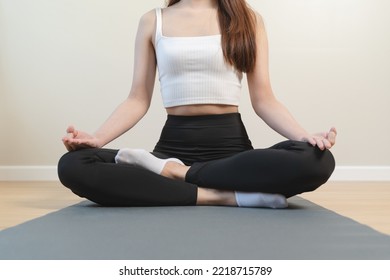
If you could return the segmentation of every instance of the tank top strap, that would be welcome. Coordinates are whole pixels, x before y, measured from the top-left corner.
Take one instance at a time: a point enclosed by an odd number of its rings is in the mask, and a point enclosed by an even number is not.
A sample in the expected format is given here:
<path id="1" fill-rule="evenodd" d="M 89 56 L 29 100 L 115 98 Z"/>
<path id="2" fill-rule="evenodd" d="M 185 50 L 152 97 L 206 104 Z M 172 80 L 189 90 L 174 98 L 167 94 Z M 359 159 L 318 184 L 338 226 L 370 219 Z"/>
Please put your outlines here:
<path id="1" fill-rule="evenodd" d="M 156 13 L 156 32 L 155 37 L 157 43 L 158 39 L 162 36 L 162 10 L 161 8 L 157 8 L 155 9 Z"/>

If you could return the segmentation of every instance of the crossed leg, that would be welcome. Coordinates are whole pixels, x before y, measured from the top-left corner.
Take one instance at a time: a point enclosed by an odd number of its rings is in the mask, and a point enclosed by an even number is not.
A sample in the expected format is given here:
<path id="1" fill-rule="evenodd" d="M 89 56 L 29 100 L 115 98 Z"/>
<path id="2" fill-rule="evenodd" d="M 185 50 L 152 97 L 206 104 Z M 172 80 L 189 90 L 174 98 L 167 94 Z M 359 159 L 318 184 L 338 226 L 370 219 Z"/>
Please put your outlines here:
<path id="1" fill-rule="evenodd" d="M 198 186 L 197 205 L 224 205 L 229 206 L 252 207 L 285 208 L 288 206 L 287 200 L 283 195 L 270 193 L 252 192 L 243 192 L 203 187 Z M 116 163 L 129 164 L 134 164 L 140 166 L 165 177 L 181 181 L 185 181 L 186 176 L 191 167 L 190 166 L 186 166 L 179 160 L 174 158 L 162 159 L 156 157 L 145 150 L 124 148 L 120 150 L 115 158 Z"/>

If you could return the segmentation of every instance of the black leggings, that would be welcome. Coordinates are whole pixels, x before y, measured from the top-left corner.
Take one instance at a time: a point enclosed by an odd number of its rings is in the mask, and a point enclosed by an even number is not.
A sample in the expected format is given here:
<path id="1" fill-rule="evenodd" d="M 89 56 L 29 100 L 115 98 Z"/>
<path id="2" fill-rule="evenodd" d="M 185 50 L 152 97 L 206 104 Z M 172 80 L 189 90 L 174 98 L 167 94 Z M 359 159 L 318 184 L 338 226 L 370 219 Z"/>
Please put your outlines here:
<path id="1" fill-rule="evenodd" d="M 278 193 L 288 197 L 314 190 L 327 181 L 335 168 L 335 161 L 329 150 L 323 151 L 304 142 L 294 141 L 285 141 L 265 149 L 253 149 L 239 113 L 230 114 L 203 116 L 169 116 L 162 131 L 160 139 L 152 153 L 159 158 L 175 157 L 180 159 L 187 165 L 191 165 L 184 182 L 167 178 L 134 165 L 116 164 L 114 160 L 117 150 L 107 149 L 85 149 L 67 153 L 60 160 L 58 166 L 58 172 L 61 182 L 76 194 L 102 205 L 109 206 L 141 206 L 196 205 L 198 187 L 252 192 Z"/>

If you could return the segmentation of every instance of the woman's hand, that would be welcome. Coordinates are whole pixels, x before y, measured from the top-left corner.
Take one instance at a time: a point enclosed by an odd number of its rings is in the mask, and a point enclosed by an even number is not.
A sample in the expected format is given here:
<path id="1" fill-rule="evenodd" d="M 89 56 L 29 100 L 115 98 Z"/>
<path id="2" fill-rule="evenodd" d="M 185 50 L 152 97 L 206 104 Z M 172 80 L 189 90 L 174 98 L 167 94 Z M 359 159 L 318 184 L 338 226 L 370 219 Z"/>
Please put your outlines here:
<path id="1" fill-rule="evenodd" d="M 100 146 L 99 141 L 96 137 L 92 136 L 87 133 L 77 130 L 72 126 L 69 126 L 66 131 L 67 132 L 67 136 L 63 137 L 62 140 L 64 144 L 68 151 L 73 151 L 81 149 L 90 148 L 99 148 Z"/>
<path id="2" fill-rule="evenodd" d="M 336 140 L 337 133 L 336 128 L 332 127 L 329 132 L 319 133 L 303 137 L 302 140 L 303 141 L 307 142 L 314 146 L 318 146 L 321 150 L 329 149 L 335 144 Z"/>

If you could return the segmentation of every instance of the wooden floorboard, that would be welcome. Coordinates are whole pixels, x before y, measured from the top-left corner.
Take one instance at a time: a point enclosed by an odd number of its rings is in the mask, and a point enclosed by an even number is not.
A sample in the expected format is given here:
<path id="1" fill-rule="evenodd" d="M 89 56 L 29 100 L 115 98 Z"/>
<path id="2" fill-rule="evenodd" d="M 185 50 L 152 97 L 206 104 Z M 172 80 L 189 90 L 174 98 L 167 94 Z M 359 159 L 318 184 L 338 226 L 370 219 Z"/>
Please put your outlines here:
<path id="1" fill-rule="evenodd" d="M 369 226 L 380 232 L 385 233 L 390 235 L 390 182 L 330 182 L 314 192 L 302 195 L 302 197 L 344 216 L 349 217 L 361 223 Z M 79 202 L 83 200 L 64 187 L 58 182 L 0 182 L 0 230 L 8 228 Z"/>
<path id="2" fill-rule="evenodd" d="M 44 215 L 49 213 L 82 201 L 82 199 L 73 194 L 70 190 L 64 187 L 58 182 L 53 182 L 0 182 L 0 230 L 17 225 L 21 223 Z"/>
<path id="3" fill-rule="evenodd" d="M 302 197 L 344 216 L 349 217 L 363 224 L 370 226 L 380 232 L 385 233 L 390 235 L 390 182 L 333 182 L 327 184 L 313 192 L 301 195 Z"/>

